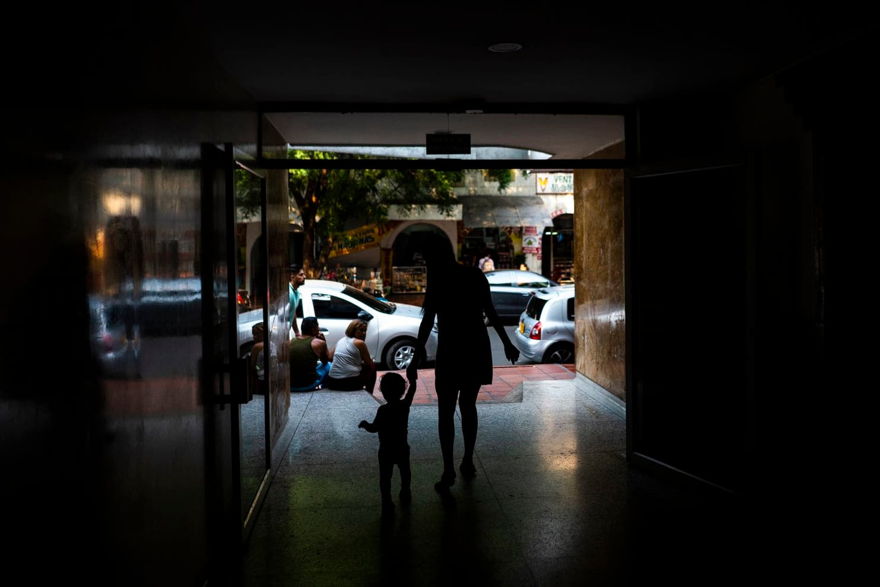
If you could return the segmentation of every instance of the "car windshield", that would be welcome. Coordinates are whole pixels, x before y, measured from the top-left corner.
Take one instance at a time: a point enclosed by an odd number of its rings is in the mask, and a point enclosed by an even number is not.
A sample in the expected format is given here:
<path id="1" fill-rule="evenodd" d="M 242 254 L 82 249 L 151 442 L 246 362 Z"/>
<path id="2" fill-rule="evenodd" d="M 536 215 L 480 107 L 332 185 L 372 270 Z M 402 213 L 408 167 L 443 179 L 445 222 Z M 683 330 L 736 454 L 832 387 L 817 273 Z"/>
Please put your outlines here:
<path id="1" fill-rule="evenodd" d="M 347 295 L 382 313 L 389 314 L 393 313 L 396 307 L 393 303 L 384 302 L 356 288 L 347 285 L 342 292 Z"/>

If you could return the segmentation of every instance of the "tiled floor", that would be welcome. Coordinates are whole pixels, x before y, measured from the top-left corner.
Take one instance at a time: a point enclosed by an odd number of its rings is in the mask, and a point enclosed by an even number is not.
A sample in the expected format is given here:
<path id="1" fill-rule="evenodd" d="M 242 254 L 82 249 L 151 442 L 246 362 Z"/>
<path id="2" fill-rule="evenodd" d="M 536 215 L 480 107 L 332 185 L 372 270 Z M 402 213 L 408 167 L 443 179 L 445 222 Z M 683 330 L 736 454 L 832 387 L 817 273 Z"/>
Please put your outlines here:
<path id="1" fill-rule="evenodd" d="M 477 477 L 467 483 L 459 478 L 448 496 L 441 496 L 432 489 L 441 469 L 435 414 L 427 388 L 411 411 L 409 437 L 413 475 L 413 502 L 390 518 L 380 516 L 376 436 L 356 428 L 359 420 L 372 418 L 379 403 L 365 393 L 321 391 L 295 395 L 290 414 L 295 431 L 283 464 L 274 479 L 251 536 L 240 583 L 246 587 L 285 585 L 553 585 L 690 585 L 749 584 L 755 545 L 743 541 L 741 529 L 749 523 L 728 500 L 669 485 L 628 465 L 625 459 L 626 430 L 623 406 L 581 377 L 541 381 L 527 377 L 538 369 L 498 374 L 498 380 L 521 389 L 521 394 L 508 393 L 504 400 L 479 404 L 480 427 L 476 453 Z M 456 457 L 462 454 L 461 434 L 456 426 Z"/>

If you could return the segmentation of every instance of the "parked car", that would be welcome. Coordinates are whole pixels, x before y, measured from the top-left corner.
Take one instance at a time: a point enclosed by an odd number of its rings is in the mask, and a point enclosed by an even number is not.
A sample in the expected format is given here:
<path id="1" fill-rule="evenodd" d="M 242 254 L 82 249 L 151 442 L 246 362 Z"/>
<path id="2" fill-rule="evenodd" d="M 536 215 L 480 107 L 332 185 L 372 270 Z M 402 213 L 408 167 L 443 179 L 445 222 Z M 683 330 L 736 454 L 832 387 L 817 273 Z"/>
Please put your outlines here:
<path id="1" fill-rule="evenodd" d="M 137 308 L 133 302 L 106 299 L 101 296 L 89 296 L 90 325 L 92 349 L 104 376 L 112 378 L 138 378 L 141 372 L 141 329 L 136 317 Z"/>
<path id="2" fill-rule="evenodd" d="M 539 289 L 558 285 L 557 283 L 535 272 L 520 270 L 497 270 L 485 273 L 490 286 L 493 304 L 500 318 L 505 322 L 513 322 L 518 319 L 533 293 Z"/>
<path id="3" fill-rule="evenodd" d="M 144 278 L 140 286 L 140 296 L 137 303 L 137 316 L 144 336 L 179 336 L 199 333 L 203 327 L 202 322 L 201 303 L 202 299 L 201 280 L 198 276 L 187 278 Z"/>
<path id="4" fill-rule="evenodd" d="M 520 316 L 519 326 L 511 340 L 520 351 L 522 357 L 531 362 L 550 363 L 570 363 L 574 361 L 575 352 L 574 337 L 574 300 L 575 288 L 571 284 L 540 289 L 532 295 Z"/>
<path id="5" fill-rule="evenodd" d="M 315 316 L 318 320 L 320 329 L 331 349 L 345 336 L 346 326 L 363 311 L 372 316 L 365 341 L 373 360 L 392 370 L 405 369 L 412 360 L 421 319 L 421 308 L 413 305 L 383 301 L 358 289 L 339 282 L 309 279 L 299 288 L 302 302 L 296 313 L 297 324 L 301 323 L 303 316 Z M 262 309 L 239 314 L 239 342 L 243 350 L 252 342 L 251 329 L 254 323 L 262 320 Z M 426 361 L 433 361 L 436 353 L 436 325 L 426 344 Z M 270 322 L 275 322 L 278 318 L 270 315 Z"/>

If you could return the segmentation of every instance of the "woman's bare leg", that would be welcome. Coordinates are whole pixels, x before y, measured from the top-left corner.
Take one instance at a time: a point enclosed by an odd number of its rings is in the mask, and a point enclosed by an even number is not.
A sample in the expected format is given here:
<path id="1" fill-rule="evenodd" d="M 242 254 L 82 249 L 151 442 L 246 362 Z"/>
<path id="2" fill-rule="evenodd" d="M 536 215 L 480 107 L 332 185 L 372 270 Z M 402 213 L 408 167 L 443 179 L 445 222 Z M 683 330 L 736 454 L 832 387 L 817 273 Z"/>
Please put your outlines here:
<path id="1" fill-rule="evenodd" d="M 437 385 L 436 389 L 438 398 L 438 431 L 443 461 L 443 477 L 447 480 L 454 480 L 455 472 L 453 454 L 455 430 L 454 419 L 458 390 L 452 387 Z"/>
<path id="2" fill-rule="evenodd" d="M 476 400 L 480 385 L 462 387 L 459 399 L 459 408 L 461 416 L 462 426 L 462 431 L 465 449 L 461 467 L 462 473 L 466 475 L 473 474 L 473 455 L 477 436 L 478 424 L 478 416 L 476 406 Z"/>

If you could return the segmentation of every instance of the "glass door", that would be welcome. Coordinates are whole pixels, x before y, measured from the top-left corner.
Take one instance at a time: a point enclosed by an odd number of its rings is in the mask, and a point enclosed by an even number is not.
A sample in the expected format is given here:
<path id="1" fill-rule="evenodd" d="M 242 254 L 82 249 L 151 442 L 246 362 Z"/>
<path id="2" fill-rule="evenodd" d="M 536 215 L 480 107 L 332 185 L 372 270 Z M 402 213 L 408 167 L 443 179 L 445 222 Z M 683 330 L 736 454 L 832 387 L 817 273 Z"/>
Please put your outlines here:
<path id="1" fill-rule="evenodd" d="M 239 450 L 241 501 L 241 521 L 244 539 L 248 535 L 258 507 L 267 487 L 270 465 L 267 429 L 269 424 L 267 394 L 271 353 L 267 353 L 268 295 L 267 240 L 265 236 L 266 212 L 266 182 L 264 178 L 238 163 L 234 171 L 234 228 L 235 272 L 238 342 L 237 350 L 239 359 L 246 372 L 246 388 L 245 401 L 239 405 Z"/>
<path id="2" fill-rule="evenodd" d="M 205 143 L 202 147 L 201 178 L 201 228 L 199 265 L 201 297 L 202 353 L 199 369 L 202 381 L 202 394 L 205 417 L 206 475 L 206 523 L 211 579 L 222 577 L 233 568 L 238 555 L 241 535 L 235 523 L 239 512 L 238 493 L 237 423 L 238 417 L 238 404 L 242 402 L 241 365 L 236 352 L 234 292 L 231 277 L 234 266 L 232 255 L 231 214 L 233 197 L 231 145 L 222 148 Z"/>

